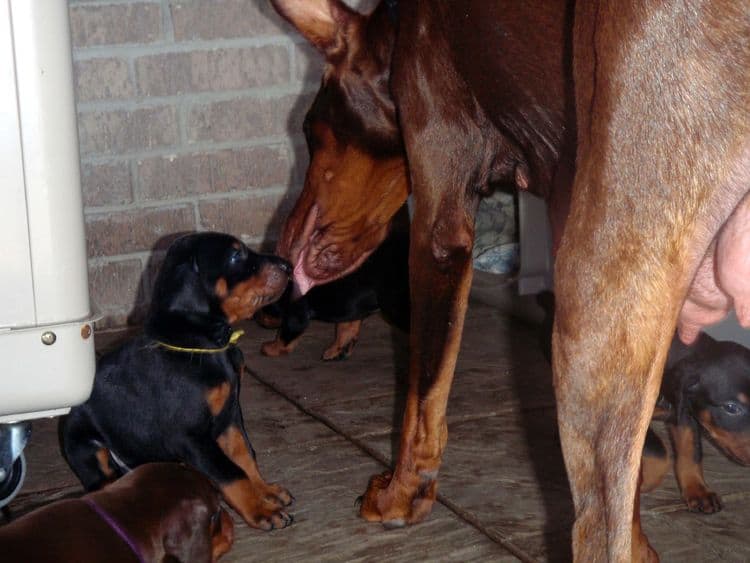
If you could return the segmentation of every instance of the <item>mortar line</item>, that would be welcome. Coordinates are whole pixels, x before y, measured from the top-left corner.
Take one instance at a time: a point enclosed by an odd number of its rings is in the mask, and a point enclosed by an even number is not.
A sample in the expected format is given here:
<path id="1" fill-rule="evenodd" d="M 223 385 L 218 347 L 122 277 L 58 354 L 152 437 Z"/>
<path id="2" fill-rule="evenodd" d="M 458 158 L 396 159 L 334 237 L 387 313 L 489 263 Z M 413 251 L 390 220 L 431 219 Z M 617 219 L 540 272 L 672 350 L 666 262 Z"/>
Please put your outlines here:
<path id="1" fill-rule="evenodd" d="M 375 449 L 359 439 L 349 435 L 337 424 L 324 415 L 314 412 L 297 400 L 285 394 L 278 386 L 262 377 L 256 372 L 245 366 L 245 371 L 256 381 L 291 404 L 301 412 L 307 416 L 322 424 L 340 436 L 388 469 L 392 468 L 386 458 Z M 435 499 L 459 519 L 475 529 L 494 543 L 499 545 L 525 563 L 538 563 L 535 559 L 514 544 L 491 532 L 484 527 L 479 520 L 439 493 Z"/>

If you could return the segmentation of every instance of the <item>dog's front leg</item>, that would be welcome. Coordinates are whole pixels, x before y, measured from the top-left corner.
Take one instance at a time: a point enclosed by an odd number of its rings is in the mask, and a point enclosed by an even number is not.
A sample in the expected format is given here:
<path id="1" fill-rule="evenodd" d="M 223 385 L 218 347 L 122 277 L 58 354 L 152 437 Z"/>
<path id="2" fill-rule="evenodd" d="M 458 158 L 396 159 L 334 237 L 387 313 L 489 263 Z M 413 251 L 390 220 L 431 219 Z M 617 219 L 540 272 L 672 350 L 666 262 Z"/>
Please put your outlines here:
<path id="1" fill-rule="evenodd" d="M 242 433 L 232 424 L 219 438 L 216 443 L 201 440 L 193 443 L 189 451 L 184 457 L 186 462 L 205 474 L 216 483 L 228 504 L 252 527 L 268 531 L 285 527 L 291 524 L 294 519 L 283 509 L 292 503 L 293 499 L 288 491 L 277 485 L 267 484 L 260 475 L 254 457 L 245 444 Z"/>

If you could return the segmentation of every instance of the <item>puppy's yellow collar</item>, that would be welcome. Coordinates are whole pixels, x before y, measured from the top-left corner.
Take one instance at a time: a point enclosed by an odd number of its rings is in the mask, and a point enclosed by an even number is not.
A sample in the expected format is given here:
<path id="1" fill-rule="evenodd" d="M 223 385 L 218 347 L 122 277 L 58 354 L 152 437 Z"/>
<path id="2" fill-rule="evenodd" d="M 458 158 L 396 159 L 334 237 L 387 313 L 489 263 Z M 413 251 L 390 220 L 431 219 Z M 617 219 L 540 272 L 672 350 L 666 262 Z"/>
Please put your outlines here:
<path id="1" fill-rule="evenodd" d="M 235 346 L 240 337 L 244 335 L 244 330 L 236 330 L 232 332 L 227 345 L 220 348 L 191 348 L 175 346 L 161 341 L 155 341 L 155 344 L 167 350 L 179 352 L 201 354 L 210 354 L 221 353 L 229 349 L 230 347 Z"/>

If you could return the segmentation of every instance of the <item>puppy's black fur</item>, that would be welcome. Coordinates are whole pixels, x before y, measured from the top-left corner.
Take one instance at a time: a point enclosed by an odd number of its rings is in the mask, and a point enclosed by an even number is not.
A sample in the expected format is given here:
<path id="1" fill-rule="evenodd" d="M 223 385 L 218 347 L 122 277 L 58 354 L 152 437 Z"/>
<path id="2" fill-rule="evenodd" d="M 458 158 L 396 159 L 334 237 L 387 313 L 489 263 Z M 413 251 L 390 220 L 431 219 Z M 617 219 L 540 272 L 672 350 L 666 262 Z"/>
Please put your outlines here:
<path id="1" fill-rule="evenodd" d="M 654 419 L 666 421 L 675 451 L 675 472 L 683 498 L 691 511 L 711 513 L 721 510 L 721 502 L 718 495 L 709 489 L 703 477 L 701 436 L 704 435 L 730 459 L 743 465 L 750 465 L 750 350 L 734 342 L 720 342 L 703 333 L 695 344 L 687 347 L 675 337 L 669 351 L 658 403 L 655 410 Z M 657 435 L 649 428 L 644 452 L 644 481 L 649 489 L 657 485 L 668 465 L 667 452 Z"/>
<path id="2" fill-rule="evenodd" d="M 323 360 L 337 360 L 349 357 L 358 339 L 361 321 L 379 310 L 389 322 L 404 331 L 409 330 L 409 280 L 408 263 L 409 241 L 408 230 L 394 231 L 356 271 L 336 281 L 312 288 L 307 294 L 294 300 L 291 285 L 279 301 L 264 308 L 257 319 L 264 327 L 279 328 L 276 341 L 265 343 L 261 350 L 265 355 L 276 356 L 288 353 L 295 347 L 299 338 L 313 319 L 336 324 L 336 340 L 323 354 Z"/>
<path id="3" fill-rule="evenodd" d="M 293 498 L 282 487 L 265 483 L 258 472 L 254 454 L 244 426 L 238 398 L 243 353 L 230 342 L 231 323 L 250 318 L 260 307 L 279 298 L 287 285 L 291 266 L 279 257 L 255 254 L 236 238 L 222 233 L 201 233 L 184 236 L 170 246 L 158 276 L 144 332 L 99 360 L 92 394 L 86 404 L 73 408 L 60 427 L 65 457 L 87 491 L 94 490 L 135 467 L 148 462 L 187 462 L 217 483 L 227 501 L 251 526 L 267 529 L 289 525 L 291 518 L 283 509 Z"/>

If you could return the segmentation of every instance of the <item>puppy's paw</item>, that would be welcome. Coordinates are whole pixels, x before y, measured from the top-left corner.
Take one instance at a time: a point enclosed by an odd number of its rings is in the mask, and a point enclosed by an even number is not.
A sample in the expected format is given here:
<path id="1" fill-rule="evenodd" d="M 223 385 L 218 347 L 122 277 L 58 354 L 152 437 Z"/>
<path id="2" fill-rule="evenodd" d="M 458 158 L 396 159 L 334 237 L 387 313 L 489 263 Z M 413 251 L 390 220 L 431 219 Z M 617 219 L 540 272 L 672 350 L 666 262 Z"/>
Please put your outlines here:
<path id="1" fill-rule="evenodd" d="M 689 511 L 698 513 L 711 514 L 721 511 L 723 507 L 719 495 L 704 486 L 696 486 L 688 489 L 683 495 Z"/>
<path id="2" fill-rule="evenodd" d="M 222 487 L 222 493 L 227 501 L 240 515 L 250 527 L 266 531 L 285 528 L 293 523 L 293 517 L 285 509 L 293 503 L 294 498 L 287 489 L 279 485 L 247 480 L 244 479 Z"/>
<path id="3" fill-rule="evenodd" d="M 341 346 L 337 341 L 324 351 L 322 358 L 323 361 L 338 361 L 348 359 L 352 352 L 357 341 L 357 339 L 352 339 Z"/>
<path id="4" fill-rule="evenodd" d="M 268 357 L 279 357 L 287 354 L 291 351 L 291 347 L 285 346 L 282 341 L 278 339 L 274 341 L 269 341 L 262 344 L 261 349 L 261 354 Z"/>

